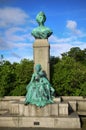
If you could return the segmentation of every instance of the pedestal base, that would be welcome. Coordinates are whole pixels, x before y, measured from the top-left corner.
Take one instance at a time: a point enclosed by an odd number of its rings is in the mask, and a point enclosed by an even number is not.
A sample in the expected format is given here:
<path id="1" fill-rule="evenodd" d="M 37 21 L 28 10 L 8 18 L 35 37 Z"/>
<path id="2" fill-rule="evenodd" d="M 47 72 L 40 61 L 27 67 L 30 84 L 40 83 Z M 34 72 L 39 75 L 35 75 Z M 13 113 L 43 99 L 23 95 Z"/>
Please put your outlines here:
<path id="1" fill-rule="evenodd" d="M 17 128 L 22 127 L 37 127 L 52 128 L 80 128 L 80 121 L 78 116 L 76 115 L 73 117 L 56 117 L 58 118 L 52 117 L 45 117 L 47 118 L 43 117 L 23 117 L 25 116 L 21 117 L 23 116 L 19 117 L 11 117 L 13 116 L 7 117 L 0 117 L 0 127 L 19 127 Z"/>
<path id="2" fill-rule="evenodd" d="M 69 112 L 69 106 L 68 102 L 61 102 L 61 98 L 54 99 L 55 102 L 53 104 L 49 104 L 44 107 L 41 107 L 41 108 L 34 105 L 28 104 L 26 107 L 24 104 L 25 98 L 21 98 L 21 99 L 17 101 L 13 100 L 2 100 L 0 105 L 0 109 L 2 110 L 0 114 L 0 127 L 36 127 L 53 128 L 81 128 L 80 123 L 80 119 L 76 112 L 75 114 L 74 111 L 71 115 Z"/>

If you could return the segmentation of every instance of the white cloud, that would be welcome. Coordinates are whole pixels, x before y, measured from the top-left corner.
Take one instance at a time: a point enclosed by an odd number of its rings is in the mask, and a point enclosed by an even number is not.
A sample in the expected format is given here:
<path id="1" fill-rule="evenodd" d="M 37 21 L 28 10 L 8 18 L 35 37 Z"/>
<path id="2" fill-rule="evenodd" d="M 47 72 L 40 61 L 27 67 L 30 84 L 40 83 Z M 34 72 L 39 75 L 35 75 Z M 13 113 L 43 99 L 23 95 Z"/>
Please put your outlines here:
<path id="1" fill-rule="evenodd" d="M 9 50 L 16 49 L 20 49 L 24 48 L 22 49 L 27 48 L 31 48 L 32 47 L 32 43 L 17 43 L 19 44 L 15 43 L 10 43 L 9 41 L 9 43 L 4 41 L 3 39 L 0 39 L 0 50 Z"/>
<path id="2" fill-rule="evenodd" d="M 86 47 L 86 42 L 74 41 L 73 42 L 73 43 L 68 44 L 70 43 L 64 43 L 66 44 L 62 43 L 61 44 L 59 43 L 50 44 L 51 48 L 50 46 L 50 54 L 53 56 L 61 56 L 62 53 L 67 52 L 73 47 L 80 47 L 81 49 L 85 49 Z"/>
<path id="3" fill-rule="evenodd" d="M 0 38 L 0 50 L 12 49 L 10 48 L 13 46 L 2 38 Z"/>
<path id="4" fill-rule="evenodd" d="M 19 41 L 24 41 L 25 39 L 23 35 L 25 34 L 21 34 L 25 32 L 24 28 L 17 27 L 13 27 L 8 29 L 5 31 L 5 39 L 8 41 L 14 42 Z M 16 35 L 16 33 L 17 33 L 17 34 Z"/>
<path id="5" fill-rule="evenodd" d="M 69 42 L 73 39 L 71 37 L 63 38 L 59 38 L 56 36 L 52 35 L 49 39 L 50 42 L 55 43 L 64 43 Z"/>
<path id="6" fill-rule="evenodd" d="M 68 20 L 66 26 L 73 34 L 81 37 L 82 35 L 83 37 L 83 35 L 82 31 L 77 28 L 77 22 L 72 20 Z"/>
<path id="7" fill-rule="evenodd" d="M 77 40 L 75 41 L 73 41 L 72 45 L 76 47 L 80 47 L 81 49 L 85 49 L 86 47 L 86 42 L 81 41 Z"/>
<path id="8" fill-rule="evenodd" d="M 13 47 L 20 49 L 23 48 L 23 49 L 26 48 L 31 48 L 32 47 L 32 43 L 17 43 L 19 44 L 15 43 Z"/>
<path id="9" fill-rule="evenodd" d="M 20 58 L 19 59 L 22 57 L 18 56 L 20 55 L 14 52 L 12 52 L 11 55 L 16 58 Z"/>
<path id="10" fill-rule="evenodd" d="M 67 43 L 64 44 L 51 44 L 51 48 L 50 52 L 52 56 L 62 56 L 60 55 L 64 52 L 66 52 L 73 46 Z"/>
<path id="11" fill-rule="evenodd" d="M 7 29 L 4 33 L 4 39 L 5 37 L 6 41 L 17 42 L 21 42 L 19 41 L 23 42 L 28 41 L 26 40 L 33 41 L 34 40 L 33 36 L 29 33 L 29 29 L 27 29 L 19 27 L 14 27 Z"/>
<path id="12" fill-rule="evenodd" d="M 18 8 L 7 7 L 5 8 L 0 8 L 0 29 L 1 27 L 0 36 L 0 48 L 1 50 L 14 49 L 12 48 L 18 47 L 17 45 L 19 44 L 19 48 L 20 46 L 20 45 L 24 47 L 26 46 L 30 46 L 28 45 L 29 43 L 29 41 L 33 41 L 34 39 L 29 32 L 31 28 L 32 27 L 26 27 L 28 26 L 27 23 L 31 23 L 34 24 L 34 20 L 29 17 L 22 9 Z M 21 41 L 21 45 L 20 43 Z"/>
<path id="13" fill-rule="evenodd" d="M 37 23 L 34 21 L 36 20 L 34 20 L 27 14 L 22 9 L 18 8 L 7 7 L 5 8 L 0 8 L 0 30 L 1 28 L 0 33 L 0 48 L 1 52 L 0 53 L 4 54 L 4 56 L 6 59 L 11 61 L 12 62 L 17 61 L 17 63 L 20 59 L 24 58 L 27 58 L 32 59 L 32 48 L 33 44 L 32 46 L 34 39 L 33 36 L 30 34 L 32 29 L 32 25 Z M 32 43 L 30 43 L 31 41 Z"/>
<path id="14" fill-rule="evenodd" d="M 77 26 L 77 23 L 75 21 L 69 20 L 68 19 L 66 27 L 70 29 L 71 30 L 75 30 Z"/>
<path id="15" fill-rule="evenodd" d="M 51 45 L 50 52 L 52 56 L 61 56 L 61 54 L 70 50 L 70 48 L 75 47 L 80 47 L 82 49 L 86 48 L 86 42 L 81 41 L 76 39 L 76 38 L 72 36 L 65 38 L 59 38 L 53 35 L 49 38 L 50 47 Z"/>
<path id="16" fill-rule="evenodd" d="M 6 49 L 10 50 L 9 49 L 17 48 L 21 47 L 19 48 L 25 47 L 29 47 L 30 45 L 29 41 L 30 42 L 33 42 L 34 40 L 34 39 L 30 33 L 28 32 L 29 31 L 24 29 L 26 28 L 17 27 L 14 27 L 10 28 L 5 31 L 1 34 L 0 43 L 0 49 L 3 50 L 8 50 Z"/>
<path id="17" fill-rule="evenodd" d="M 16 8 L 9 7 L 5 8 L 1 8 L 0 11 L 0 27 L 9 27 L 11 25 L 20 25 L 25 23 L 27 18 L 29 18 L 29 17 L 24 11 L 19 8 Z"/>
<path id="18" fill-rule="evenodd" d="M 18 63 L 23 59 L 25 58 L 26 59 L 32 60 L 34 58 L 31 56 L 27 56 L 27 55 L 23 57 L 19 58 L 18 58 L 14 56 L 10 55 L 11 56 L 4 58 L 7 60 L 11 62 L 12 63 L 17 62 Z"/>
<path id="19" fill-rule="evenodd" d="M 69 44 L 72 40 L 72 37 L 63 38 L 59 38 L 56 36 L 52 35 L 49 39 L 49 41 L 51 44 L 50 43 L 51 49 L 50 47 L 50 52 L 52 56 L 61 56 L 61 55 L 63 52 L 67 52 L 72 46 L 73 45 Z"/>
<path id="20" fill-rule="evenodd" d="M 7 60 L 11 62 L 12 63 L 17 62 L 18 63 L 22 60 L 18 58 L 14 57 L 16 56 L 9 55 L 11 56 L 4 58 Z"/>

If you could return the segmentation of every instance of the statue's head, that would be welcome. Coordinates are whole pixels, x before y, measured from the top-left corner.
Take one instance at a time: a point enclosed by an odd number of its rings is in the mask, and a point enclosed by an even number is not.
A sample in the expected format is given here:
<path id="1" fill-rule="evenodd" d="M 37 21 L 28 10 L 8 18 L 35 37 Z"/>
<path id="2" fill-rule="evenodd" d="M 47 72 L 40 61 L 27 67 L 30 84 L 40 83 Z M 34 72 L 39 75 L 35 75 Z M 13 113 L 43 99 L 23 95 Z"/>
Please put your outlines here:
<path id="1" fill-rule="evenodd" d="M 37 64 L 35 67 L 35 71 L 38 72 L 40 72 L 41 68 L 42 69 L 40 64 Z"/>
<path id="2" fill-rule="evenodd" d="M 53 33 L 51 29 L 46 27 L 45 25 L 44 27 L 44 22 L 46 21 L 46 17 L 44 13 L 45 12 L 39 12 L 37 16 L 36 17 L 36 21 L 38 22 L 39 26 L 39 27 L 33 29 L 31 33 L 35 38 L 36 39 L 48 39 L 49 36 Z"/>
<path id="3" fill-rule="evenodd" d="M 44 13 L 45 12 L 39 12 L 37 16 L 36 17 L 36 21 L 37 21 L 39 25 L 44 25 L 45 20 L 46 22 L 46 17 Z"/>

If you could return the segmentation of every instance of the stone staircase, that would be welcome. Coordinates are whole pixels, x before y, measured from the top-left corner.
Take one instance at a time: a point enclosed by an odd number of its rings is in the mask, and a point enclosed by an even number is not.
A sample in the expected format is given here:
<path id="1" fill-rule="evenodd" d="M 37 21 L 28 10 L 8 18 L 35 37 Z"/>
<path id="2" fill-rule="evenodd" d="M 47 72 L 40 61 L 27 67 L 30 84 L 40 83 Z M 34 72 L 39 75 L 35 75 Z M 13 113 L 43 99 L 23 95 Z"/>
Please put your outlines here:
<path id="1" fill-rule="evenodd" d="M 72 109 L 76 110 L 76 102 L 70 102 L 70 105 L 69 102 L 63 102 L 62 103 L 61 98 L 55 98 L 53 104 L 49 104 L 44 107 L 38 107 L 34 105 L 28 104 L 30 105 L 24 105 L 25 97 L 21 97 L 23 98 L 15 99 L 4 99 L 0 101 L 0 126 L 3 126 L 3 124 L 7 126 L 7 125 L 11 127 L 42 127 L 59 128 L 80 128 L 80 120 L 77 114 L 70 110 Z"/>

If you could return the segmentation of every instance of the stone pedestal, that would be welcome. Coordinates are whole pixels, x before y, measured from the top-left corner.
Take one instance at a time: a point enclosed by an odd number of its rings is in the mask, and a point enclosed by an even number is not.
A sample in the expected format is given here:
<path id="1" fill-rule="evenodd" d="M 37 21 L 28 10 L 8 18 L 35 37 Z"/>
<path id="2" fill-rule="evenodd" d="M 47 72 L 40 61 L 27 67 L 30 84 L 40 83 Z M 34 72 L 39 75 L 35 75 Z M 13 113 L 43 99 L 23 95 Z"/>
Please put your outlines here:
<path id="1" fill-rule="evenodd" d="M 41 64 L 43 70 L 46 74 L 47 78 L 50 79 L 50 46 L 47 39 L 36 39 L 34 45 L 33 43 L 33 48 L 34 52 L 33 50 L 34 55 L 33 53 L 34 57 L 34 66 L 37 64 Z"/>
<path id="2" fill-rule="evenodd" d="M 44 107 L 41 107 L 41 108 L 34 105 L 30 105 L 32 104 L 26 106 L 23 104 L 19 104 L 19 115 L 22 116 L 36 117 L 47 117 L 56 116 L 54 117 L 58 116 L 59 112 L 58 114 L 59 111 L 58 110 L 58 104 L 49 104 Z"/>
<path id="3" fill-rule="evenodd" d="M 19 100 L 20 101 L 12 100 L 5 101 L 5 107 L 4 105 L 4 101 L 1 101 L 0 104 L 0 109 L 2 110 L 0 114 L 1 114 L 0 119 L 0 127 L 15 127 L 19 128 L 24 127 L 34 127 L 32 128 L 38 127 L 43 128 L 41 127 L 50 128 L 79 128 L 81 127 L 80 123 L 80 119 L 76 112 L 71 114 L 67 111 L 69 111 L 69 104 L 75 111 L 75 102 L 71 102 L 71 104 L 70 104 L 67 102 L 61 102 L 61 98 L 55 99 L 53 100 L 56 101 L 52 104 L 49 104 L 43 107 L 38 107 L 34 105 L 28 104 L 30 105 L 24 105 L 25 97 L 24 97 Z M 7 110 L 8 108 L 8 112 Z"/>

